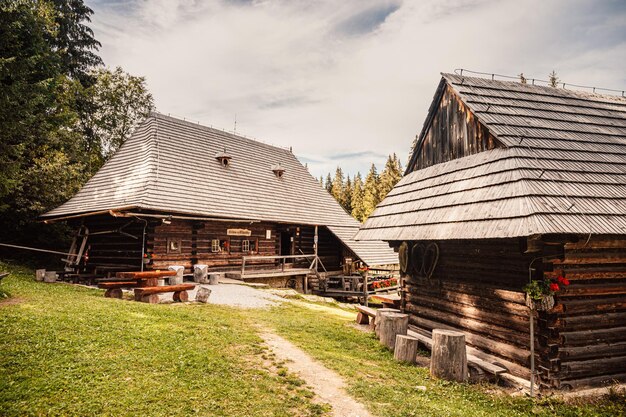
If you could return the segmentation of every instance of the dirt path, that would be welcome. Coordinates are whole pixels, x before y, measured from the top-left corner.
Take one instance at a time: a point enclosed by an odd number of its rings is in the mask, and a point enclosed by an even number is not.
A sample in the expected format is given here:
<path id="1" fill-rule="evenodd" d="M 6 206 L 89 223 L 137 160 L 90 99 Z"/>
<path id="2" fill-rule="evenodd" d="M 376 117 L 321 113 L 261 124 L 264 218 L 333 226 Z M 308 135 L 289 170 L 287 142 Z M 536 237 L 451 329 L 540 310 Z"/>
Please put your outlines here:
<path id="1" fill-rule="evenodd" d="M 272 350 L 278 359 L 286 361 L 285 365 L 290 371 L 298 374 L 313 390 L 321 400 L 332 406 L 332 415 L 339 417 L 372 417 L 363 404 L 359 403 L 347 394 L 344 381 L 338 374 L 314 360 L 303 351 L 285 339 L 275 334 L 263 331 L 260 335 Z"/>

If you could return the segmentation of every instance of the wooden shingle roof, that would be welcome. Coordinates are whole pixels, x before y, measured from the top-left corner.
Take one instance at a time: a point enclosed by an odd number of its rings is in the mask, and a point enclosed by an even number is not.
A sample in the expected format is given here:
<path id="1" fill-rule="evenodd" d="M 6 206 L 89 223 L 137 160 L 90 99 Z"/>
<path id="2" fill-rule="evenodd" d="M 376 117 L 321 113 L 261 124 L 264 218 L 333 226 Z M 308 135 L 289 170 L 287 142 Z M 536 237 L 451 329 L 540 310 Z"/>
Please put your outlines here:
<path id="1" fill-rule="evenodd" d="M 351 250 L 368 265 L 397 263 L 397 255 L 382 241 L 372 243 L 356 242 L 352 239 L 360 224 L 349 215 L 342 208 L 297 159 L 291 151 L 215 129 L 159 114 L 154 112 L 122 146 L 114 156 L 95 174 L 75 196 L 59 207 L 45 214 L 44 219 L 92 213 L 108 210 L 137 209 L 210 217 L 265 221 L 293 224 L 326 226 Z M 230 159 L 228 166 L 223 166 L 215 156 L 226 151 Z M 284 172 L 280 179 L 272 170 L 273 165 L 280 165 Z"/>
<path id="2" fill-rule="evenodd" d="M 411 240 L 502 238 L 551 233 L 602 234 L 626 234 L 626 99 L 555 88 L 447 74 L 443 74 L 443 83 L 448 84 L 473 114 L 503 146 L 408 173 L 379 205 L 360 230 L 356 239 Z"/>

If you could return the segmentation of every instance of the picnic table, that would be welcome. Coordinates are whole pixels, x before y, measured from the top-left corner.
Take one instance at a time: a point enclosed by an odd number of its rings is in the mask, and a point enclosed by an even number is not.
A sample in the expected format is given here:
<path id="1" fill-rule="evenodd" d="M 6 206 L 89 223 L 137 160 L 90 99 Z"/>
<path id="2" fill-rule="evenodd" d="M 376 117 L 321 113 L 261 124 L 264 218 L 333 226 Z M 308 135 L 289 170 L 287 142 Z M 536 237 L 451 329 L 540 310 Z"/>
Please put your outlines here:
<path id="1" fill-rule="evenodd" d="M 158 285 L 159 279 L 176 276 L 177 272 L 168 270 L 168 271 L 122 272 L 116 273 L 116 277 L 112 279 L 105 279 L 99 280 L 98 288 L 105 289 L 105 297 L 122 299 L 123 289 L 134 289 L 134 297 L 136 301 L 151 303 L 158 303 L 159 299 L 157 294 L 162 293 L 173 292 L 173 299 L 177 302 L 183 302 L 188 300 L 188 295 L 187 290 L 192 290 L 196 286 L 193 284 Z"/>

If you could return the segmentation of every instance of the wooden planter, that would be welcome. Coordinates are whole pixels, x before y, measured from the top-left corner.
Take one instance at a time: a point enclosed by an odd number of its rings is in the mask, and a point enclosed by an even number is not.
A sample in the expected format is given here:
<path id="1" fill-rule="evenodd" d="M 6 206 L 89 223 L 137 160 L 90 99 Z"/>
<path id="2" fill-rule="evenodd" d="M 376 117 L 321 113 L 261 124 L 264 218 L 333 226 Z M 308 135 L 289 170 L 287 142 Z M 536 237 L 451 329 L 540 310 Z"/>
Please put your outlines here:
<path id="1" fill-rule="evenodd" d="M 530 297 L 526 294 L 526 304 L 531 310 L 540 311 L 547 311 L 553 308 L 555 304 L 554 296 L 550 295 L 546 295 L 539 300 L 535 300 Z"/>

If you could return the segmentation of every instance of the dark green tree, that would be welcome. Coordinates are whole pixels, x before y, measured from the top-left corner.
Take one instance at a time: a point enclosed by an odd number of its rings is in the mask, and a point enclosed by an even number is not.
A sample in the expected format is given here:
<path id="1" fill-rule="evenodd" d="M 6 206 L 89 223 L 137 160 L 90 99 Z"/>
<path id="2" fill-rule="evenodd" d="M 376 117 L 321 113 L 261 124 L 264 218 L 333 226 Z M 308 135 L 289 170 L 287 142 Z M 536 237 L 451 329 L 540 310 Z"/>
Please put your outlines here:
<path id="1" fill-rule="evenodd" d="M 346 203 L 344 193 L 344 177 L 342 169 L 338 166 L 336 169 L 335 175 L 332 181 L 331 186 L 330 192 L 333 197 L 337 200 L 342 207 L 345 207 Z"/>
<path id="2" fill-rule="evenodd" d="M 400 162 L 395 153 L 393 155 L 389 155 L 387 160 L 383 171 L 380 176 L 378 192 L 379 201 L 382 201 L 386 196 L 393 188 L 396 184 L 402 177 L 402 171 Z"/>
<path id="3" fill-rule="evenodd" d="M 363 222 L 365 218 L 363 203 L 363 199 L 364 195 L 362 178 L 360 173 L 356 173 L 358 174 L 354 177 L 352 194 L 351 203 L 352 208 L 351 212 L 352 216 L 360 222 Z"/>
<path id="4" fill-rule="evenodd" d="M 379 177 L 377 173 L 376 166 L 372 164 L 365 181 L 363 189 L 363 210 L 364 220 L 372 213 L 380 201 L 379 185 L 380 181 Z"/>

